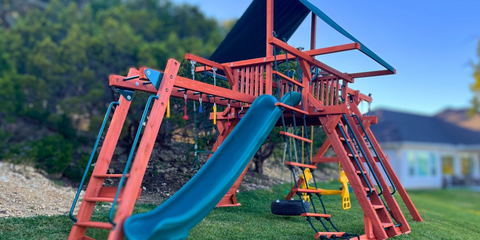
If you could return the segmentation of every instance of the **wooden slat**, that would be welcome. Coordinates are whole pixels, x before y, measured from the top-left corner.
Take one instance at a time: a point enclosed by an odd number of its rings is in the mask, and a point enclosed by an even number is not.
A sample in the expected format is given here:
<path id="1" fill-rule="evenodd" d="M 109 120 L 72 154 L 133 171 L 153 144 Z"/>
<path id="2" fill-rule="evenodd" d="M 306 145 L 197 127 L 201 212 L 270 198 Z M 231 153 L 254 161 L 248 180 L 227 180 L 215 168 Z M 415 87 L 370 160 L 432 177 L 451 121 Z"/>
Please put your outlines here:
<path id="1" fill-rule="evenodd" d="M 331 105 L 329 100 L 330 98 L 330 97 L 331 81 L 329 80 L 326 81 L 325 92 L 325 104 L 323 105 L 328 106 L 330 106 Z"/>
<path id="2" fill-rule="evenodd" d="M 316 166 L 312 165 L 304 164 L 293 162 L 286 161 L 285 164 L 286 165 L 288 165 L 300 167 L 314 169 L 316 169 Z"/>
<path id="3" fill-rule="evenodd" d="M 254 74 L 254 80 L 255 84 L 254 93 L 253 95 L 255 96 L 259 96 L 258 88 L 259 84 L 259 66 L 255 66 L 254 69 L 255 69 Z"/>
<path id="4" fill-rule="evenodd" d="M 278 132 L 282 135 L 283 135 L 297 139 L 301 141 L 308 142 L 308 143 L 312 143 L 312 140 L 308 139 L 292 134 L 282 131 Z"/>
<path id="5" fill-rule="evenodd" d="M 245 93 L 247 94 L 251 94 L 249 93 L 250 79 L 250 67 L 246 67 L 245 70 Z"/>
<path id="6" fill-rule="evenodd" d="M 240 79 L 240 91 L 241 93 L 245 93 L 245 68 L 241 68 L 243 69 L 240 69 L 241 78 Z"/>
<path id="7" fill-rule="evenodd" d="M 85 222 L 76 222 L 75 224 L 76 226 L 87 227 L 93 228 L 108 229 L 112 229 L 113 225 L 109 223 L 104 222 L 100 222 L 89 221 Z"/>
<path id="8" fill-rule="evenodd" d="M 291 106 L 289 105 L 278 102 L 274 105 L 276 106 L 283 107 L 290 110 L 304 114 L 307 114 L 308 116 L 308 112 L 305 111 Z"/>
<path id="9" fill-rule="evenodd" d="M 374 209 L 381 209 L 385 207 L 382 205 L 372 205 Z"/>
<path id="10" fill-rule="evenodd" d="M 232 87 L 233 90 L 238 91 L 239 91 L 239 73 L 238 69 L 233 69 L 233 71 L 234 85 Z"/>
<path id="11" fill-rule="evenodd" d="M 254 83 L 255 85 L 254 76 L 254 71 L 255 67 L 251 67 L 250 71 L 250 75 L 249 80 L 250 78 L 249 82 L 250 80 L 250 89 L 249 94 L 253 96 L 255 96 L 254 91 L 253 93 L 254 89 Z"/>
<path id="12" fill-rule="evenodd" d="M 331 216 L 330 214 L 326 214 L 314 213 L 302 213 L 301 216 L 304 217 L 310 216 L 311 217 L 317 217 L 326 218 L 330 218 Z"/>
<path id="13" fill-rule="evenodd" d="M 320 94 L 321 98 L 319 99 L 323 104 L 325 106 L 326 106 L 325 101 L 324 95 L 325 89 L 326 79 L 324 82 L 323 79 L 320 83 L 321 87 L 321 96 Z"/>
<path id="14" fill-rule="evenodd" d="M 264 67 L 262 64 L 260 67 L 260 76 L 259 74 L 260 80 L 260 95 L 263 95 L 264 93 L 264 86 L 265 82 L 264 75 Z"/>

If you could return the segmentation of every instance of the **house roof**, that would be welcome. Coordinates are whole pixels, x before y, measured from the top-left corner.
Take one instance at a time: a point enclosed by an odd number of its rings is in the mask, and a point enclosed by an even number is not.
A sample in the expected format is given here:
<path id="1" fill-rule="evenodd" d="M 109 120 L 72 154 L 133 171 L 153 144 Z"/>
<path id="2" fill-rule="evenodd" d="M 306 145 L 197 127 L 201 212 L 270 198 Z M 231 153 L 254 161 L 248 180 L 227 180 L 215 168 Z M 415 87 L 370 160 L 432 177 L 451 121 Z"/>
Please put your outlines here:
<path id="1" fill-rule="evenodd" d="M 376 115 L 378 118 L 378 124 L 371 125 L 371 128 L 376 138 L 380 142 L 414 142 L 433 143 L 452 144 L 457 145 L 461 144 L 466 145 L 476 145 L 480 144 L 480 131 L 478 131 L 467 129 L 446 121 L 439 117 L 433 117 L 407 113 L 380 109 L 372 112 L 372 115 Z"/>
<path id="2" fill-rule="evenodd" d="M 234 26 L 220 45 L 210 57 L 209 59 L 221 63 L 264 57 L 266 53 L 266 0 L 253 0 L 250 5 Z M 390 71 L 395 72 L 394 68 L 382 59 L 339 25 L 318 8 L 307 0 L 274 0 L 274 30 L 279 39 L 288 41 L 310 12 L 312 12 L 327 24 L 338 32 L 352 41 L 360 44 L 360 51 L 367 55 Z"/>

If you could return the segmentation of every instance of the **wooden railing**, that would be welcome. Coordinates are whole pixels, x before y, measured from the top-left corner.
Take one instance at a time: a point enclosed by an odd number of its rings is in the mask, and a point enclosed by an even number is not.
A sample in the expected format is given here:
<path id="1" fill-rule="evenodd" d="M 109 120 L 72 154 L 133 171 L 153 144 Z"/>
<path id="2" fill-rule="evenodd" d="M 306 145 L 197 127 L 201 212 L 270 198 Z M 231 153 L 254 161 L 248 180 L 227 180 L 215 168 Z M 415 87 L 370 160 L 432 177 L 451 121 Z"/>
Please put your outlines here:
<path id="1" fill-rule="evenodd" d="M 233 75 L 234 81 L 238 82 L 238 88 L 234 86 L 233 89 L 234 90 L 238 89 L 238 92 L 248 94 L 254 96 L 259 96 L 265 94 L 265 65 L 257 65 L 255 66 L 250 66 L 239 68 L 233 68 Z"/>

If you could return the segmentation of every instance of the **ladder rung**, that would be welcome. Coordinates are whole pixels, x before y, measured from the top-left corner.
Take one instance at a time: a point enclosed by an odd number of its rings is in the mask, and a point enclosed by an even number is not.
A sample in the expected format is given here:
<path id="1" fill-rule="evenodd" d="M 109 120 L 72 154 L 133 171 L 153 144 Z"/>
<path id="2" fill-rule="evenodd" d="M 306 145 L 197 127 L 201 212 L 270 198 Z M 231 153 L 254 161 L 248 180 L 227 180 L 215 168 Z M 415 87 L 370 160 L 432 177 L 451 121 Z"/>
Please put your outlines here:
<path id="1" fill-rule="evenodd" d="M 384 222 L 381 223 L 383 228 L 387 228 L 392 227 L 395 225 L 392 223 L 382 223 Z"/>
<path id="2" fill-rule="evenodd" d="M 293 134 L 282 131 L 278 132 L 282 135 L 283 135 L 297 139 L 305 142 L 312 143 L 312 140 L 307 139 Z"/>
<path id="3" fill-rule="evenodd" d="M 76 222 L 75 225 L 77 226 L 86 227 L 95 228 L 108 229 L 112 229 L 113 225 L 109 223 L 104 222 L 100 222 L 89 221 L 85 222 Z"/>
<path id="4" fill-rule="evenodd" d="M 362 172 L 365 174 L 367 174 L 367 172 L 366 171 L 356 171 L 357 174 L 360 175 L 362 174 Z"/>
<path id="5" fill-rule="evenodd" d="M 113 202 L 114 200 L 114 198 L 106 197 L 84 197 L 83 199 L 84 201 L 95 202 Z M 117 202 L 120 202 L 121 200 L 121 198 L 119 198 L 118 197 Z"/>
<path id="6" fill-rule="evenodd" d="M 310 216 L 311 217 L 315 217 L 330 218 L 331 216 L 330 214 L 326 214 L 314 213 L 302 213 L 301 216 L 304 217 Z"/>
<path id="7" fill-rule="evenodd" d="M 348 155 L 347 153 L 348 157 L 353 157 L 353 155 L 349 153 Z M 359 155 L 355 154 L 355 156 L 357 159 L 360 158 Z"/>
<path id="8" fill-rule="evenodd" d="M 305 111 L 294 107 L 288 105 L 283 103 L 278 102 L 278 103 L 275 104 L 275 106 L 278 106 L 283 107 L 290 110 L 298 112 L 303 114 L 307 114 L 309 113 Z"/>
<path id="9" fill-rule="evenodd" d="M 385 207 L 382 205 L 372 205 L 374 209 L 381 209 Z"/>
<path id="10" fill-rule="evenodd" d="M 304 164 L 293 162 L 286 161 L 285 164 L 286 165 L 296 166 L 306 168 L 316 169 L 316 166 L 312 165 Z"/>
<path id="11" fill-rule="evenodd" d="M 315 239 L 319 239 L 322 236 L 326 236 L 327 238 L 331 238 L 332 236 L 341 237 L 346 233 L 344 232 L 317 232 L 315 235 Z"/>
<path id="12" fill-rule="evenodd" d="M 94 174 L 91 176 L 98 178 L 121 178 L 123 174 Z M 130 175 L 131 174 L 126 174 L 125 177 L 129 177 Z"/>
<path id="13" fill-rule="evenodd" d="M 368 192 L 371 190 L 367 187 L 366 187 L 363 189 L 367 192 Z M 375 188 L 372 188 L 372 192 L 375 192 Z"/>
<path id="14" fill-rule="evenodd" d="M 305 189 L 297 189 L 297 192 L 304 193 L 319 193 L 323 192 L 321 190 Z"/>

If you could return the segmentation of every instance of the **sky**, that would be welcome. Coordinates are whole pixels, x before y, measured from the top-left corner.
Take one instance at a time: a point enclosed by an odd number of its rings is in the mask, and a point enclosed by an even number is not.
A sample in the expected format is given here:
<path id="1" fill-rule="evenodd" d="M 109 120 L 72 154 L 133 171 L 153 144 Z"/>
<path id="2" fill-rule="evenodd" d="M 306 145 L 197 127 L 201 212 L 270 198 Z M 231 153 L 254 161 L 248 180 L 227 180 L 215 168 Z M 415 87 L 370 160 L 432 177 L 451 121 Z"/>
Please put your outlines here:
<path id="1" fill-rule="evenodd" d="M 472 96 L 469 86 L 474 81 L 471 63 L 478 63 L 477 48 L 480 37 L 480 1 L 476 0 L 455 1 L 451 0 L 409 0 L 395 1 L 309 0 L 356 38 L 396 69 L 398 74 L 358 79 L 349 86 L 366 94 L 371 93 L 373 98 L 372 109 L 387 109 L 427 115 L 433 115 L 448 108 L 459 109 L 469 107 Z M 173 2 L 197 5 L 207 16 L 223 21 L 240 17 L 252 1 L 249 0 L 175 0 Z M 343 72 L 360 72 L 378 70 L 383 70 L 384 68 L 357 50 L 320 56 L 317 59 Z M 351 41 L 334 30 L 318 18 L 316 47 L 319 48 L 351 43 Z M 292 46 L 310 48 L 310 17 L 308 17 L 288 42 Z M 364 103 L 363 110 L 367 110 L 368 106 Z"/>

